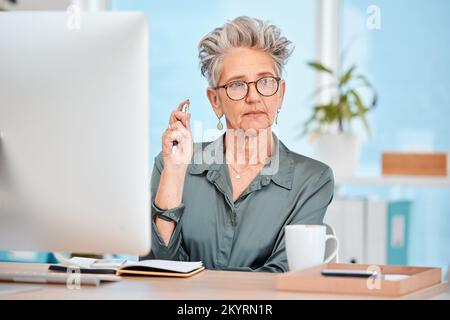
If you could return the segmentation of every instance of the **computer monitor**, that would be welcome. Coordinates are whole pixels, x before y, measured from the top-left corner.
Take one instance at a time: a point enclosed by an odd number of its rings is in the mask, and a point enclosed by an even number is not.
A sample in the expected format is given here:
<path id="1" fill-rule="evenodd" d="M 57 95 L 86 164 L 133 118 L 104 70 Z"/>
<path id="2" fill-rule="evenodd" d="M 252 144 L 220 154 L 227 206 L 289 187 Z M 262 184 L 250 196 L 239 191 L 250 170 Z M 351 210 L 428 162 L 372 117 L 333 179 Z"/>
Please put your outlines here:
<path id="1" fill-rule="evenodd" d="M 91 253 L 127 253 L 135 255 L 146 255 L 151 247 L 150 200 L 148 65 L 148 25 L 145 15 L 137 13 L 82 13 L 77 24 L 69 25 L 67 12 L 17 12 L 0 14 L 0 250 L 19 250 Z"/>

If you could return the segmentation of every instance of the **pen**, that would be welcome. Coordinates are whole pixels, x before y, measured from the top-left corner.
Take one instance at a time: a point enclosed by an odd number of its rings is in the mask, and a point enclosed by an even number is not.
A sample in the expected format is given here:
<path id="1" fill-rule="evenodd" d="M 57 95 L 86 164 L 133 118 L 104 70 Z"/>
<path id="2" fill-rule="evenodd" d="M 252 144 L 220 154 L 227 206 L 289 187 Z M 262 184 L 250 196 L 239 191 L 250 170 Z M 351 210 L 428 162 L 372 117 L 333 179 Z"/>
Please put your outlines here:
<path id="1" fill-rule="evenodd" d="M 187 103 L 184 104 L 182 110 L 183 112 L 188 113 L 189 111 L 189 105 L 190 101 L 188 99 Z M 178 143 L 178 142 L 179 141 L 175 140 L 174 139 L 172 149 L 172 153 L 175 153 L 177 149 Z"/>

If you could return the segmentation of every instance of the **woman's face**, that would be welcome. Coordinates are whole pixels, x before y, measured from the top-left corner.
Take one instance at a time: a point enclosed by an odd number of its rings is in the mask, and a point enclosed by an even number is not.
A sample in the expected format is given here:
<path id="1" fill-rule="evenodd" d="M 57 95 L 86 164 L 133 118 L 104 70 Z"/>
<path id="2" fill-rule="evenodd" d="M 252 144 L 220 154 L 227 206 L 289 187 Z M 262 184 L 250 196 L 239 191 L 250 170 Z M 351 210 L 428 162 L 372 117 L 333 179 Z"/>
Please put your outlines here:
<path id="1" fill-rule="evenodd" d="M 207 88 L 207 94 L 214 111 L 218 117 L 225 115 L 227 127 L 229 129 L 239 129 L 246 130 L 253 129 L 257 130 L 271 127 L 275 119 L 277 112 L 281 107 L 285 90 L 285 83 L 283 79 L 279 85 L 279 89 L 274 95 L 269 97 L 259 94 L 254 84 L 250 84 L 247 96 L 241 100 L 236 101 L 231 99 L 228 96 L 224 88 L 219 89 Z M 234 48 L 225 55 L 222 64 L 221 74 L 218 83 L 219 86 L 224 85 L 237 80 L 243 80 L 247 82 L 252 82 L 264 77 L 269 76 L 277 77 L 273 62 L 269 54 L 256 49 L 246 48 Z"/>

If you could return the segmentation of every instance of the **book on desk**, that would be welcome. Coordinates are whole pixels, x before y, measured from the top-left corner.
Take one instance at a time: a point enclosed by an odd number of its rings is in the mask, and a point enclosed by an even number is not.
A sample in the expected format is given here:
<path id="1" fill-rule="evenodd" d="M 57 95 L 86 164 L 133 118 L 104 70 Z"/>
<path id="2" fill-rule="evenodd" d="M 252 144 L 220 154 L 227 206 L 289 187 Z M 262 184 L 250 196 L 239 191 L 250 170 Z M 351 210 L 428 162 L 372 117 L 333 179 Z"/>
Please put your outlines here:
<path id="1" fill-rule="evenodd" d="M 190 262 L 166 260 L 156 260 L 128 261 L 125 259 L 94 259 L 77 257 L 73 257 L 62 264 L 53 264 L 49 266 L 49 271 L 56 272 L 79 272 L 85 274 L 118 275 L 158 276 L 175 277 L 181 277 L 183 278 L 192 276 L 200 272 L 205 269 L 201 261 Z"/>

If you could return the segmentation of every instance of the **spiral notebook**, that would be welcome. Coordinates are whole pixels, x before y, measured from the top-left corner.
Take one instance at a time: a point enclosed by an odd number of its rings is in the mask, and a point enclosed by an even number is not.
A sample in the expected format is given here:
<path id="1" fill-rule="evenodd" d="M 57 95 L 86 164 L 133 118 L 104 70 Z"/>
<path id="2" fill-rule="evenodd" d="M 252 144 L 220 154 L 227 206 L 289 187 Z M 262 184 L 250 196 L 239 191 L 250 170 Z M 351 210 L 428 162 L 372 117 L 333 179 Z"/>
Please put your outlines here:
<path id="1" fill-rule="evenodd" d="M 146 276 L 188 277 L 189 277 L 200 272 L 205 269 L 201 261 L 187 262 L 183 261 L 161 260 L 155 260 L 130 261 L 119 259 L 94 259 L 77 257 L 73 257 L 65 262 L 64 264 L 55 264 L 49 266 L 49 270 L 55 272 L 77 272 L 89 274 L 133 275 Z"/>

